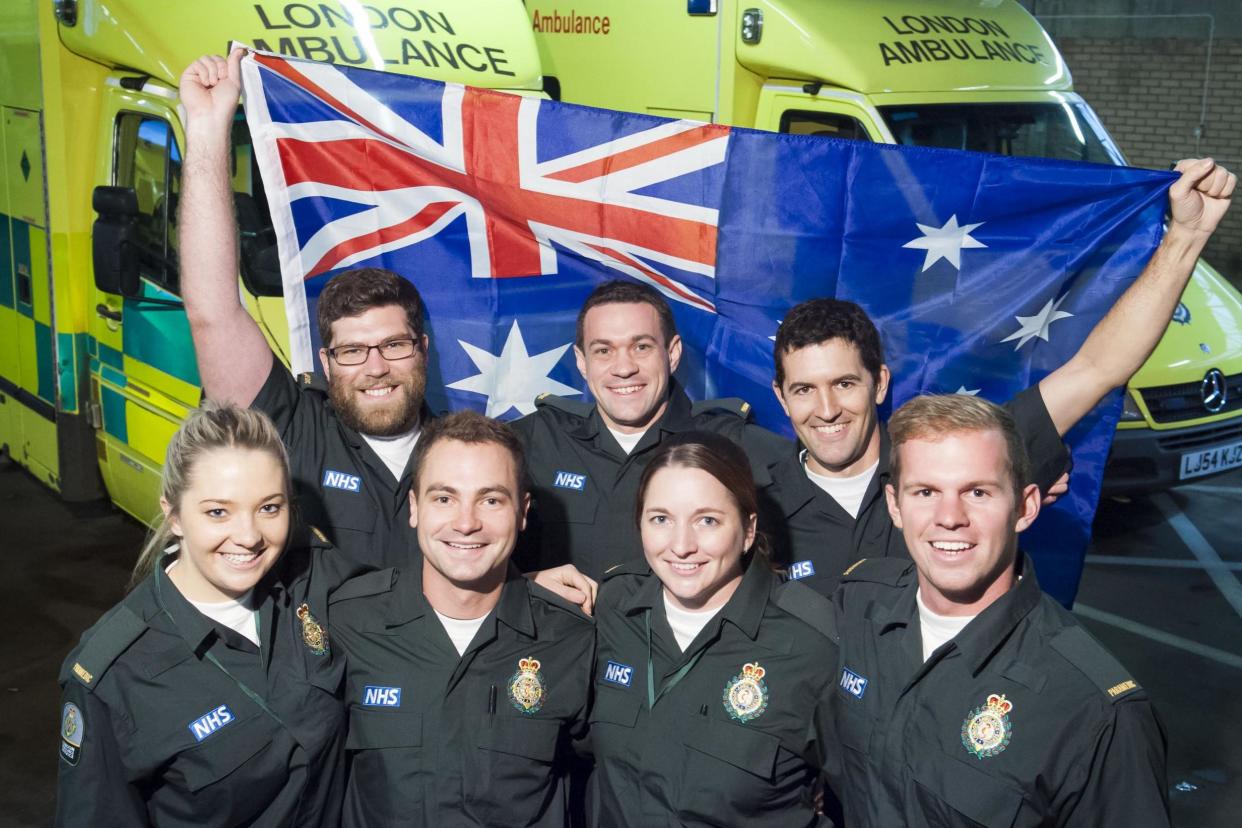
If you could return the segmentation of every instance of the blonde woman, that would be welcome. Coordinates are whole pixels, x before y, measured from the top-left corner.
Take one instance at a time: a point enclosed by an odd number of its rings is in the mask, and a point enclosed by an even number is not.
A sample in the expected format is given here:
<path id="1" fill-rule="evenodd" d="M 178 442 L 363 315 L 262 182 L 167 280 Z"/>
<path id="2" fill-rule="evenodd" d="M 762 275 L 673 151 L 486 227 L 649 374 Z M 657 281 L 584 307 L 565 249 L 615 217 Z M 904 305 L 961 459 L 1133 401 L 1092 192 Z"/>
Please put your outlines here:
<path id="1" fill-rule="evenodd" d="M 139 558 L 130 593 L 89 630 L 66 660 L 60 676 L 63 696 L 59 742 L 58 825 L 147 825 L 334 824 L 339 817 L 343 775 L 344 709 L 338 697 L 344 665 L 326 629 L 326 590 L 346 577 L 340 555 L 323 543 L 292 544 L 288 461 L 279 435 L 265 415 L 232 406 L 207 404 L 190 415 L 169 445 L 162 483 L 163 518 Z"/>

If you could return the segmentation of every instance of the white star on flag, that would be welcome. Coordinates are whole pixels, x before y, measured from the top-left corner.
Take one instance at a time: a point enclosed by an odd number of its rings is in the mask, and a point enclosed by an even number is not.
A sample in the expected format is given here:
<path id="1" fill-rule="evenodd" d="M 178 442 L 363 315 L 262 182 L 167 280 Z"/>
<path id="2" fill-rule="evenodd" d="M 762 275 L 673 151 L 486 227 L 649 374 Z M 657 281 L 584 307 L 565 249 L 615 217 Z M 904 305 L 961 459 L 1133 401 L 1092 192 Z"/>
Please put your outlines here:
<path id="1" fill-rule="evenodd" d="M 1049 328 L 1052 323 L 1061 319 L 1070 318 L 1073 314 L 1058 309 L 1068 294 L 1054 300 L 1050 299 L 1037 314 L 1030 316 L 1015 316 L 1015 320 L 1020 324 L 1019 329 L 1000 342 L 1007 342 L 1015 339 L 1019 340 L 1014 349 L 1017 350 L 1030 340 L 1037 337 L 1049 342 Z"/>
<path id="2" fill-rule="evenodd" d="M 479 374 L 451 383 L 446 387 L 485 395 L 487 399 L 486 417 L 498 417 L 514 407 L 523 415 L 535 411 L 535 398 L 544 392 L 558 395 L 579 395 L 580 391 L 547 376 L 568 348 L 570 343 L 533 356 L 529 355 L 518 323 L 515 319 L 499 357 L 462 340 L 457 340 L 479 370 Z"/>
<path id="3" fill-rule="evenodd" d="M 963 385 L 962 385 L 953 393 L 959 395 L 976 396 L 980 393 L 981 389 L 968 389 Z"/>
<path id="4" fill-rule="evenodd" d="M 927 251 L 921 272 L 925 272 L 934 264 L 942 258 L 947 260 L 956 268 L 960 270 L 961 250 L 965 248 L 986 248 L 985 244 L 972 237 L 970 233 L 981 226 L 983 222 L 959 226 L 955 214 L 941 227 L 915 223 L 924 236 L 912 240 L 904 244 L 902 248 L 922 249 Z"/>

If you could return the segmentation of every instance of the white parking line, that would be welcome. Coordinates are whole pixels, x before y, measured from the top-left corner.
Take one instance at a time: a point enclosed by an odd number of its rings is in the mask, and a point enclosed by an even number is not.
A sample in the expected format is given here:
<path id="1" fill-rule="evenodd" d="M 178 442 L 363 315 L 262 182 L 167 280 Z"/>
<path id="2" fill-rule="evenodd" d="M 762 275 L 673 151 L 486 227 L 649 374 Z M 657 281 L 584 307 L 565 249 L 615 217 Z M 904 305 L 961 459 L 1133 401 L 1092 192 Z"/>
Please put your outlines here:
<path id="1" fill-rule="evenodd" d="M 1151 500 L 1164 514 L 1167 521 L 1192 553 L 1203 565 L 1204 570 L 1239 616 L 1242 616 L 1242 586 L 1211 545 L 1168 494 L 1162 493 L 1151 496 Z"/>
<path id="2" fill-rule="evenodd" d="M 1178 487 L 1178 491 L 1191 491 L 1231 497 L 1238 497 L 1242 492 L 1242 488 L 1236 487 L 1212 485 L 1213 484 L 1191 484 Z"/>
<path id="3" fill-rule="evenodd" d="M 1109 625 L 1235 668 L 1242 669 L 1242 656 L 1202 644 L 1095 608 L 1076 603 L 1073 608 L 1073 612 L 1081 617 Z"/>
<path id="4" fill-rule="evenodd" d="M 1137 566 L 1164 568 L 1178 568 L 1202 570 L 1206 568 L 1205 564 L 1198 560 L 1146 557 L 1137 557 L 1106 555 L 1087 555 L 1085 559 L 1087 564 Z M 1222 562 L 1219 567 L 1232 571 L 1242 571 L 1242 562 Z"/>

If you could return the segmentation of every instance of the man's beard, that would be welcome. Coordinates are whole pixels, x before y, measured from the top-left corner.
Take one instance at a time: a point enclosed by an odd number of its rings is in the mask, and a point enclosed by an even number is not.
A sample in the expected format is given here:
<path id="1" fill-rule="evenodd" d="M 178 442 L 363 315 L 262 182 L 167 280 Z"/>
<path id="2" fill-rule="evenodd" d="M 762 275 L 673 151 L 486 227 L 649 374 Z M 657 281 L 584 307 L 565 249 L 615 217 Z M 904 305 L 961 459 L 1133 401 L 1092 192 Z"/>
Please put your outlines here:
<path id="1" fill-rule="evenodd" d="M 407 392 L 403 395 L 404 404 L 398 407 L 388 406 L 378 406 L 368 411 L 363 411 L 356 396 L 357 390 L 349 386 L 343 381 L 329 379 L 329 397 L 338 418 L 348 427 L 364 435 L 376 437 L 393 437 L 409 431 L 418 424 L 426 382 L 425 372 L 418 372 L 406 380 L 397 384 Z"/>

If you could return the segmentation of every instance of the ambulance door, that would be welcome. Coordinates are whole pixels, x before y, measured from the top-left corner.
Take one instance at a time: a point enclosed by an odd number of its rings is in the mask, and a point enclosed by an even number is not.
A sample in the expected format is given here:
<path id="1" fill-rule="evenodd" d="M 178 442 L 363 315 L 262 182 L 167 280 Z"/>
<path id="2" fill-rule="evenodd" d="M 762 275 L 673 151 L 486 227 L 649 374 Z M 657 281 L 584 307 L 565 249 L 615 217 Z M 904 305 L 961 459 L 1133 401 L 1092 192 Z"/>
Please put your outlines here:
<path id="1" fill-rule="evenodd" d="M 106 88 L 101 145 L 111 149 L 102 155 L 96 182 L 113 187 L 112 199 L 131 205 L 130 251 L 138 272 L 133 284 L 114 292 L 100 288 L 100 266 L 96 261 L 95 312 L 93 320 L 92 387 L 98 414 L 101 470 L 111 497 L 121 508 L 143 521 L 151 521 L 158 506 L 159 474 L 168 441 L 188 411 L 200 402 L 199 378 L 187 320 L 180 298 L 177 259 L 177 205 L 182 157 L 174 91 L 149 82 L 134 90 L 135 81 L 113 77 Z M 97 190 L 96 209 L 103 207 Z"/>
<path id="2" fill-rule="evenodd" d="M 57 361 L 48 255 L 41 112 L 5 105 L 2 117 L 4 180 L 3 200 L 0 204 L 0 404 L 0 441 L 17 461 L 54 488 L 58 488 L 58 446 L 56 434 L 57 384 Z"/>
<path id="3" fill-rule="evenodd" d="M 756 127 L 779 132 L 891 143 L 892 139 L 882 120 L 862 95 L 849 91 L 818 86 L 814 84 L 792 85 L 768 84 L 762 89 L 756 113 Z"/>

